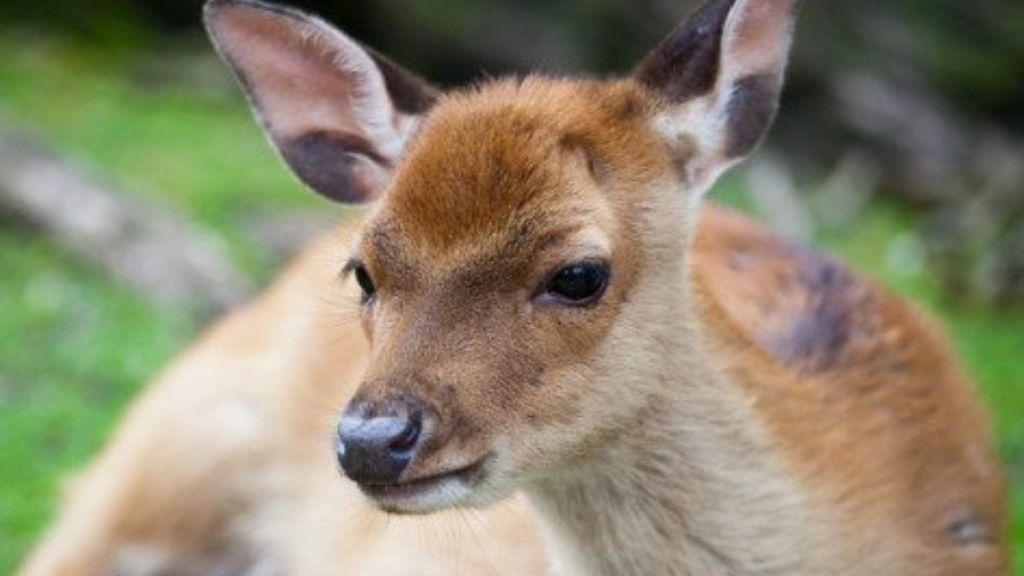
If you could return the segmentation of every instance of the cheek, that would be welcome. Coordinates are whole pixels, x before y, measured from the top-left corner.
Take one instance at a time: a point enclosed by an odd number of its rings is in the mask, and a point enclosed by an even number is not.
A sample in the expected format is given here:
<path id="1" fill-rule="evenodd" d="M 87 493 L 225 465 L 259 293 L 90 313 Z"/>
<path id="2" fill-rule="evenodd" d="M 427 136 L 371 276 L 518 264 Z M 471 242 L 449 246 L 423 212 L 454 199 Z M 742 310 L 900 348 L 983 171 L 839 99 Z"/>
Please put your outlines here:
<path id="1" fill-rule="evenodd" d="M 517 401 L 519 425 L 541 433 L 547 430 L 573 428 L 586 425 L 593 415 L 609 408 L 600 406 L 607 400 L 607 394 L 601 389 L 609 386 L 609 363 L 614 364 L 615 347 L 611 339 L 619 323 L 620 296 L 609 292 L 609 298 L 592 310 L 560 311 L 543 320 L 544 325 L 534 332 L 529 351 L 534 366 L 541 367 L 521 390 L 522 397 Z"/>
<path id="2" fill-rule="evenodd" d="M 597 411 L 591 406 L 590 381 L 587 369 L 573 366 L 562 369 L 551 369 L 545 374 L 541 383 L 522 398 L 519 409 L 513 416 L 515 420 L 508 425 L 501 434 L 490 440 L 493 445 L 499 447 L 505 468 L 523 473 L 555 470 L 588 449 Z"/>
<path id="3" fill-rule="evenodd" d="M 596 350 L 600 348 L 604 331 L 600 323 L 582 321 L 582 316 L 567 323 L 564 318 L 554 322 L 555 326 L 537 335 L 523 351 L 528 357 L 518 371 L 505 368 L 504 374 L 515 380 L 494 395 L 508 399 L 509 406 L 503 411 L 506 417 L 514 418 L 516 427 L 543 428 L 566 426 L 577 421 L 590 393 L 593 380 L 592 364 Z"/>
<path id="4" fill-rule="evenodd" d="M 525 405 L 524 416 L 525 423 L 528 427 L 540 429 L 569 426 L 579 420 L 588 392 L 587 369 L 574 366 L 570 368 L 553 368 L 548 371 L 531 392 Z"/>
<path id="5" fill-rule="evenodd" d="M 565 308 L 541 312 L 541 316 L 534 324 L 530 341 L 529 354 L 545 367 L 540 380 L 549 384 L 548 388 L 575 389 L 581 374 L 587 373 L 605 346 L 606 339 L 617 320 L 620 306 L 618 294 L 611 291 L 593 308 L 581 309 Z"/>

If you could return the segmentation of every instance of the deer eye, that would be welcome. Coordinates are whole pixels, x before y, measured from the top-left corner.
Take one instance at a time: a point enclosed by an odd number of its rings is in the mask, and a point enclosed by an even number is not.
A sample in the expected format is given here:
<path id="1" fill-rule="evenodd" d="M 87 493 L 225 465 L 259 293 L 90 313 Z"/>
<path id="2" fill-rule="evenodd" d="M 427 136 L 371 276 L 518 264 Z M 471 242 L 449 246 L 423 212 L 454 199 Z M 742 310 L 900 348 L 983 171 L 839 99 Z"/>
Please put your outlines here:
<path id="1" fill-rule="evenodd" d="M 562 304 L 573 306 L 585 306 L 598 300 L 603 294 L 610 278 L 610 268 L 606 262 L 585 261 L 572 264 L 558 270 L 544 285 L 544 296 Z"/>
<path id="2" fill-rule="evenodd" d="M 376 288 L 369 274 L 364 265 L 360 264 L 355 264 L 353 267 L 353 274 L 362 291 L 362 302 L 365 303 L 372 299 L 376 292 Z"/>

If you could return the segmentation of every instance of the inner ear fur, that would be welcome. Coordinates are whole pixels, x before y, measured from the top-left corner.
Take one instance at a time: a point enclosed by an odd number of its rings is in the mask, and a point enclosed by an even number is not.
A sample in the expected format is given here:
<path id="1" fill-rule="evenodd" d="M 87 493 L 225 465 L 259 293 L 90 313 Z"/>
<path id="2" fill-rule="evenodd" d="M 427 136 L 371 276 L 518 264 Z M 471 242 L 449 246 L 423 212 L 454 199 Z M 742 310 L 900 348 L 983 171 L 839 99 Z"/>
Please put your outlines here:
<path id="1" fill-rule="evenodd" d="M 634 76 L 639 83 L 655 93 L 665 104 L 668 116 L 678 114 L 677 124 L 688 123 L 693 125 L 675 127 L 694 137 L 706 166 L 700 167 L 703 172 L 716 174 L 733 162 L 751 153 L 763 138 L 774 117 L 781 91 L 799 0 L 709 0 L 695 11 L 637 66 Z"/>
<path id="2" fill-rule="evenodd" d="M 340 202 L 365 202 L 376 197 L 390 178 L 391 172 L 420 116 L 429 110 L 440 94 L 430 85 L 377 52 L 364 47 L 322 20 L 293 9 L 252 0 L 209 0 L 204 9 L 204 20 L 213 42 L 238 79 L 269 140 L 299 179 L 318 193 Z"/>

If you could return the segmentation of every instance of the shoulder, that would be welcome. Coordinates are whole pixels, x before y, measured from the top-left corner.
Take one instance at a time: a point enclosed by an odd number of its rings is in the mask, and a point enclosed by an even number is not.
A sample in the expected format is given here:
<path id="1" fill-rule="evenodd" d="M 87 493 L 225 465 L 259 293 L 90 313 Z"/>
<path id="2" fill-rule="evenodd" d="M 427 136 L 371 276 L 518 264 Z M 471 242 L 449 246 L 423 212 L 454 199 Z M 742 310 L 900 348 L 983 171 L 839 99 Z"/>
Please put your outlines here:
<path id="1" fill-rule="evenodd" d="M 739 214 L 718 207 L 707 207 L 703 214 L 695 246 L 692 271 L 700 309 L 709 330 L 727 338 L 736 345 L 755 348 L 776 364 L 800 373 L 840 371 L 856 365 L 860 369 L 896 369 L 917 352 L 919 336 L 941 348 L 943 340 L 931 334 L 936 330 L 906 303 L 826 254 L 777 234 Z"/>

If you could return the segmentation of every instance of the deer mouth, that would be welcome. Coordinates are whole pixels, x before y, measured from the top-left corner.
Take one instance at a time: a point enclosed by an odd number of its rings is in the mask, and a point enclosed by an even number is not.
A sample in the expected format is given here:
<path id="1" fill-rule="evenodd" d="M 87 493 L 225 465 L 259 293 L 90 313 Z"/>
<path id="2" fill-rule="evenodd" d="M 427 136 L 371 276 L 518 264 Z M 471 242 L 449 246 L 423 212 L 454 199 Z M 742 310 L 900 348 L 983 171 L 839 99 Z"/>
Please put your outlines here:
<path id="1" fill-rule="evenodd" d="M 491 457 L 490 453 L 465 466 L 438 473 L 416 477 L 393 483 L 359 483 L 360 490 L 380 508 L 387 512 L 408 514 L 427 513 L 452 506 L 467 498 L 473 490 L 486 476 L 486 466 Z"/>

